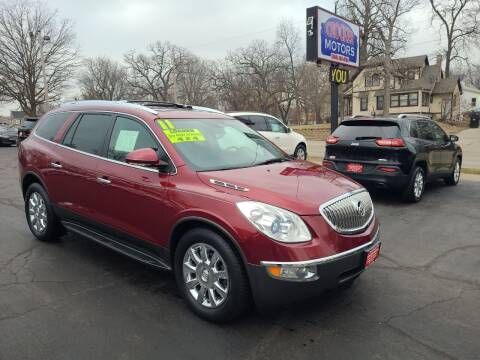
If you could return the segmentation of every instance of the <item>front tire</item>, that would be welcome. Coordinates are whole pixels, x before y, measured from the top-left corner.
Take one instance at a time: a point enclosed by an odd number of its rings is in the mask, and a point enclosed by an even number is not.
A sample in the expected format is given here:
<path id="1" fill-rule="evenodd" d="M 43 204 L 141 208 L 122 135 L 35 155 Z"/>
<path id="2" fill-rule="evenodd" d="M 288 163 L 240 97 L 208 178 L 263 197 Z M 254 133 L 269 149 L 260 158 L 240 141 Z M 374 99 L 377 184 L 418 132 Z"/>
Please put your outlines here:
<path id="1" fill-rule="evenodd" d="M 302 144 L 299 144 L 296 148 L 294 153 L 294 157 L 299 160 L 305 160 L 307 159 L 307 155 L 306 146 Z"/>
<path id="2" fill-rule="evenodd" d="M 414 170 L 411 178 L 408 185 L 403 194 L 404 199 L 410 202 L 418 202 L 422 199 L 424 192 L 426 183 L 425 172 L 421 167 L 417 166 Z"/>
<path id="3" fill-rule="evenodd" d="M 25 212 L 28 225 L 31 231 L 36 238 L 42 241 L 51 242 L 56 241 L 61 232 L 61 226 L 53 211 L 53 209 L 49 200 L 48 195 L 42 186 L 37 183 L 33 183 L 28 188 L 25 195 Z"/>
<path id="4" fill-rule="evenodd" d="M 192 311 L 206 320 L 219 323 L 231 321 L 244 313 L 250 305 L 250 287 L 241 261 L 226 241 L 218 234 L 210 230 L 202 228 L 197 228 L 187 232 L 181 239 L 175 252 L 174 265 L 175 278 L 179 289 Z"/>
<path id="5" fill-rule="evenodd" d="M 461 170 L 461 162 L 459 158 L 456 158 L 454 165 L 454 167 L 452 173 L 447 177 L 444 180 L 447 185 L 454 186 L 458 184 L 460 178 Z"/>

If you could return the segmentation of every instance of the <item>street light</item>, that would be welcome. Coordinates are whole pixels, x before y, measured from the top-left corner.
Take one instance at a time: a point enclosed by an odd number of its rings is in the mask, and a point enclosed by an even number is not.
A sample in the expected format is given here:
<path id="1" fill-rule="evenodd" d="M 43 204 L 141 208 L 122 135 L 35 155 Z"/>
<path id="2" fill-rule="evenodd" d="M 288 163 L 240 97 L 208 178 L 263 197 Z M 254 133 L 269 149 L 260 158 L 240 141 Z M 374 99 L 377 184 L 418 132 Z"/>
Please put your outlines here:
<path id="1" fill-rule="evenodd" d="M 36 35 L 40 35 L 40 41 L 41 63 L 41 69 L 43 78 L 44 88 L 44 112 L 46 112 L 48 108 L 48 84 L 46 74 L 46 64 L 44 50 L 44 43 L 50 41 L 50 36 L 47 35 L 41 36 L 41 31 L 37 30 L 35 34 L 32 30 L 29 34 L 32 40 L 36 40 Z"/>

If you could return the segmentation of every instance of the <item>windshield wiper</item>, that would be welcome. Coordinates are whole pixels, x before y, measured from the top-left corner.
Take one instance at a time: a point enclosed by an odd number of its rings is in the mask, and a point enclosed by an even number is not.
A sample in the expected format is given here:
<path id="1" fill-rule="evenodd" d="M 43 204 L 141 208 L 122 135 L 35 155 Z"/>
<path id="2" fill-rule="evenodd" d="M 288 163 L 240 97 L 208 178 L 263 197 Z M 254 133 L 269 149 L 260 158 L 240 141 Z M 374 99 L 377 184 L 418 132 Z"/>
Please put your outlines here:
<path id="1" fill-rule="evenodd" d="M 291 158 L 289 157 L 282 157 L 280 158 L 275 158 L 264 161 L 263 162 L 255 163 L 254 166 L 261 165 L 266 165 L 276 163 L 283 162 L 291 160 Z"/>

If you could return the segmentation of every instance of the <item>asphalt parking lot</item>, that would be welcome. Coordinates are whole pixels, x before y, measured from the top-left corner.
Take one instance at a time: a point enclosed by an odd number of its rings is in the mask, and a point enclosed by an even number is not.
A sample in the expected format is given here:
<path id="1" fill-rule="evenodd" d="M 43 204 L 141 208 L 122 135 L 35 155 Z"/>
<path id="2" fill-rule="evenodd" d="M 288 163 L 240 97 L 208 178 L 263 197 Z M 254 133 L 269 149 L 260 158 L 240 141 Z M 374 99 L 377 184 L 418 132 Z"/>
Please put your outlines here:
<path id="1" fill-rule="evenodd" d="M 259 314 L 255 312 L 233 324 L 219 326 L 208 323 L 190 313 L 178 295 L 171 275 L 142 265 L 93 243 L 73 236 L 66 236 L 57 243 L 49 244 L 36 241 L 28 229 L 24 216 L 22 198 L 18 184 L 16 164 L 16 148 L 0 148 L 0 360 L 47 359 L 240 359 L 479 359 L 480 349 L 480 182 L 461 180 L 457 187 L 447 187 L 441 182 L 430 185 L 422 202 L 414 205 L 404 204 L 387 192 L 372 193 L 378 216 L 382 224 L 382 256 L 349 291 L 331 292 L 321 297 L 287 307 L 270 314 Z"/>

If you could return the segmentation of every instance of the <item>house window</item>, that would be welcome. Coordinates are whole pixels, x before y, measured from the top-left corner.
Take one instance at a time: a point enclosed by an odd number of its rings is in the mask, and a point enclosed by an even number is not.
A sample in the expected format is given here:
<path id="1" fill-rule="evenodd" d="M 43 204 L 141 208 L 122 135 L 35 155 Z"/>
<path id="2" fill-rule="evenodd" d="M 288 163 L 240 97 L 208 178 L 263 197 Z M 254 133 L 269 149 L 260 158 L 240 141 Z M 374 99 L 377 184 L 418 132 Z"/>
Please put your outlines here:
<path id="1" fill-rule="evenodd" d="M 429 106 L 430 100 L 430 94 L 427 92 L 422 92 L 422 106 Z"/>
<path id="2" fill-rule="evenodd" d="M 391 95 L 390 100 L 390 107 L 398 107 L 399 105 L 399 95 Z"/>
<path id="3" fill-rule="evenodd" d="M 408 95 L 408 106 L 418 106 L 418 93 L 411 93 L 409 94 Z"/>
<path id="4" fill-rule="evenodd" d="M 351 97 L 347 97 L 345 98 L 344 107 L 344 111 L 346 116 L 352 115 L 352 99 Z"/>
<path id="5" fill-rule="evenodd" d="M 399 97 L 400 105 L 398 106 L 404 107 L 408 106 L 408 94 L 400 94 Z"/>
<path id="6" fill-rule="evenodd" d="M 407 78 L 410 80 L 414 80 L 415 78 L 415 73 L 417 73 L 413 70 L 409 70 L 407 74 Z"/>
<path id="7" fill-rule="evenodd" d="M 418 93 L 409 93 L 405 94 L 395 94 L 391 95 L 390 102 L 390 107 L 401 107 L 418 106 Z"/>
<path id="8" fill-rule="evenodd" d="M 360 111 L 367 111 L 368 109 L 368 93 L 367 95 L 361 98 L 360 101 Z"/>
<path id="9" fill-rule="evenodd" d="M 365 87 L 379 86 L 380 84 L 380 77 L 378 74 L 374 74 L 370 76 L 368 74 L 365 78 Z"/>
<path id="10" fill-rule="evenodd" d="M 384 98 L 384 96 L 382 95 L 378 96 L 377 95 L 376 102 L 376 106 L 377 110 L 383 110 Z"/>
<path id="11" fill-rule="evenodd" d="M 477 101 L 476 103 L 476 98 L 472 98 L 471 105 L 472 107 L 476 107 Z"/>

